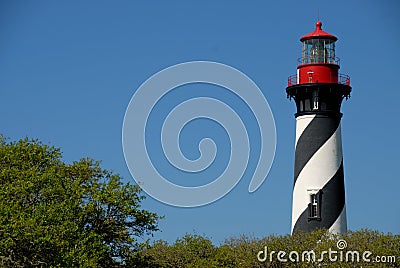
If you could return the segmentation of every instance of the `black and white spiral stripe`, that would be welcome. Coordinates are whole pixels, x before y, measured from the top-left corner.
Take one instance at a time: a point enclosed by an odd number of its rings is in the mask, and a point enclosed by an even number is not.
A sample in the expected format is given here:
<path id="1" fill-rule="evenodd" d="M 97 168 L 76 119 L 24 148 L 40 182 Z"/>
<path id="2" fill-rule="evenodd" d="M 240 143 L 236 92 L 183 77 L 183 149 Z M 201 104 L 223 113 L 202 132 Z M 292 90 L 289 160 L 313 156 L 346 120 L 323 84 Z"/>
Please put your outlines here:
<path id="1" fill-rule="evenodd" d="M 341 130 L 340 122 L 341 118 L 340 114 L 334 116 L 332 115 L 311 114 L 309 115 L 301 115 L 296 118 L 296 142 L 295 159 L 294 182 L 292 218 L 292 233 L 300 230 L 305 231 L 310 231 L 319 228 L 326 228 L 335 233 L 341 233 L 347 231 L 343 165 L 342 151 Z M 320 212 L 320 218 L 316 220 L 309 218 L 310 191 L 317 191 L 321 193 Z"/>

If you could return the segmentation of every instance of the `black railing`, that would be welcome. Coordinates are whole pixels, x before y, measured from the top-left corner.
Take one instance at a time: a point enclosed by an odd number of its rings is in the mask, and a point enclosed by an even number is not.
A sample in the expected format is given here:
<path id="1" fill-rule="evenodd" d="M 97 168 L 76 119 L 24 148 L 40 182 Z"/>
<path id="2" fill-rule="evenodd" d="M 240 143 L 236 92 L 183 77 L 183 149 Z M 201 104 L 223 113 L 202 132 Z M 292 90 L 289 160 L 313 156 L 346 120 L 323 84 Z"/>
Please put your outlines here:
<path id="1" fill-rule="evenodd" d="M 339 74 L 337 83 L 345 85 L 350 86 L 350 77 L 347 75 L 343 74 Z M 288 77 L 288 86 L 298 85 L 299 83 L 298 77 L 297 74 L 295 74 Z M 305 84 L 304 82 L 303 84 Z"/>
<path id="2" fill-rule="evenodd" d="M 298 58 L 298 60 L 297 61 L 299 67 L 299 65 L 310 64 L 331 64 L 340 65 L 340 59 L 337 57 L 326 57 L 320 56 L 322 57 L 305 56 L 305 57 Z"/>
<path id="3" fill-rule="evenodd" d="M 297 74 L 295 74 L 288 77 L 288 86 L 290 86 L 297 85 L 298 83 L 297 78 Z"/>
<path id="4" fill-rule="evenodd" d="M 350 86 L 350 77 L 347 75 L 343 74 L 339 74 L 338 81 L 339 84 L 343 84 L 349 86 Z"/>

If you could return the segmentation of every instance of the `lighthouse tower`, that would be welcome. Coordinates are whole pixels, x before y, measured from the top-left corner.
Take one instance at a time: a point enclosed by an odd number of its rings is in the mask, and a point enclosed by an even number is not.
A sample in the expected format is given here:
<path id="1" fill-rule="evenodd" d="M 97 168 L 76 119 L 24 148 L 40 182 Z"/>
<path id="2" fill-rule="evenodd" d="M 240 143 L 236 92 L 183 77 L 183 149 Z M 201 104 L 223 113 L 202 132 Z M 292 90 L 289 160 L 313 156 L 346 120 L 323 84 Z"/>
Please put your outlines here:
<path id="1" fill-rule="evenodd" d="M 294 99 L 297 109 L 295 116 L 296 120 L 295 160 L 292 217 L 292 233 L 298 231 L 311 231 L 318 228 L 325 228 L 334 233 L 344 233 L 347 229 L 342 147 L 340 122 L 342 115 L 340 111 L 342 100 L 349 97 L 351 90 L 349 77 L 338 73 L 340 67 L 339 60 L 335 54 L 335 47 L 336 37 L 322 30 L 322 24 L 319 20 L 314 31 L 300 38 L 302 45 L 302 54 L 298 61 L 297 74 L 289 77 L 286 91 L 289 99 Z"/>

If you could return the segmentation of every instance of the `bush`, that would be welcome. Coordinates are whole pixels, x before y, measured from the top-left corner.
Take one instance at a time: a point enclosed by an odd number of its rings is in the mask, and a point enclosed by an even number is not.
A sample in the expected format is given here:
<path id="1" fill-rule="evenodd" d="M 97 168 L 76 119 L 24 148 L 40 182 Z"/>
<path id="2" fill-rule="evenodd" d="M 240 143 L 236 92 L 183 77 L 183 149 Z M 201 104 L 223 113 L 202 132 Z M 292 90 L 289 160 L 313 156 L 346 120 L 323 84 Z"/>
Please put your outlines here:
<path id="1" fill-rule="evenodd" d="M 228 239 L 219 246 L 214 246 L 208 238 L 196 234 L 192 235 L 188 234 L 177 240 L 171 245 L 164 241 L 157 241 L 135 253 L 135 258 L 147 260 L 140 267 L 223 267 L 251 268 L 260 267 L 377 267 L 399 267 L 400 259 L 400 235 L 385 234 L 369 230 L 362 230 L 339 235 L 332 234 L 324 230 L 317 230 L 311 233 L 297 233 L 292 236 L 288 235 L 282 236 L 270 236 L 260 239 L 244 236 Z M 308 261 L 306 253 L 303 262 L 301 253 L 315 251 L 315 260 Z M 257 254 L 265 249 L 267 247 L 267 257 L 265 261 L 258 261 Z M 299 261 L 290 261 L 289 254 L 293 251 L 299 252 Z M 367 256 L 372 262 L 362 261 L 362 254 L 365 250 L 372 252 L 372 256 Z M 277 255 L 280 250 L 287 253 L 283 257 L 287 262 L 278 261 Z M 378 256 L 386 256 L 386 263 L 378 263 L 373 260 Z M 328 252 L 321 256 L 323 251 L 329 251 L 330 248 L 332 252 L 332 260 L 337 255 L 337 261 L 331 261 Z M 338 247 L 338 240 L 346 241 L 347 245 Z M 359 251 L 359 263 L 357 259 L 355 254 L 352 262 L 353 251 Z M 389 260 L 390 256 L 394 256 L 396 261 Z M 346 252 L 349 252 L 347 258 L 351 261 L 346 261 Z M 272 260 L 270 260 L 270 254 L 273 250 Z M 291 259 L 296 259 L 294 252 Z M 264 257 L 263 252 L 260 257 Z"/>

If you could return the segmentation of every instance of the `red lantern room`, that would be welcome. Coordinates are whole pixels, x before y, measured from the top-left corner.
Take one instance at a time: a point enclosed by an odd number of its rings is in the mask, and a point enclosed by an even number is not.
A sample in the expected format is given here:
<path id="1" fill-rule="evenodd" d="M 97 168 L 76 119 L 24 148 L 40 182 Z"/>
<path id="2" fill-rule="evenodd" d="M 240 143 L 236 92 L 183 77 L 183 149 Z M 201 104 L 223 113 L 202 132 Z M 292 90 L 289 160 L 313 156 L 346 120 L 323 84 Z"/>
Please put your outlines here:
<path id="1" fill-rule="evenodd" d="M 289 77 L 286 91 L 289 98 L 295 100 L 297 108 L 296 116 L 307 114 L 340 114 L 340 108 L 343 98 L 347 99 L 350 95 L 351 89 L 349 76 L 339 74 L 339 60 L 335 54 L 335 47 L 336 37 L 322 30 L 322 24 L 319 20 L 316 24 L 316 29 L 312 32 L 300 38 L 302 45 L 302 51 L 301 58 L 298 59 L 297 74 Z"/>
<path id="2" fill-rule="evenodd" d="M 322 24 L 319 20 L 316 24 L 316 29 L 312 32 L 300 38 L 302 45 L 302 56 L 298 60 L 297 74 L 289 77 L 288 82 L 288 86 L 298 85 L 299 84 L 322 83 L 336 83 L 350 85 L 350 80 L 348 76 L 338 74 L 339 67 L 339 60 L 335 55 L 335 43 L 338 38 L 322 30 Z"/>

